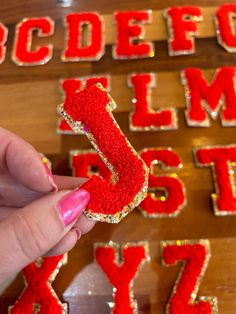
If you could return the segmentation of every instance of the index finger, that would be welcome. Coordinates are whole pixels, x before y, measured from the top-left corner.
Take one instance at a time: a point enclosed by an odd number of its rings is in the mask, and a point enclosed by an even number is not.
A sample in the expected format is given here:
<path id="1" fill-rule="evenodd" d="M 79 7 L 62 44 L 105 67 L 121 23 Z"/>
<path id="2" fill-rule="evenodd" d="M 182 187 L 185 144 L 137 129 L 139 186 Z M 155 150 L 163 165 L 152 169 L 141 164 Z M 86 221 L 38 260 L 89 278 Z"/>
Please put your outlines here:
<path id="1" fill-rule="evenodd" d="M 0 127 L 0 171 L 8 171 L 12 176 L 26 187 L 33 190 L 40 192 L 48 192 L 52 190 L 52 186 L 49 179 L 47 172 L 40 156 L 33 146 L 13 133 Z"/>
<path id="2" fill-rule="evenodd" d="M 73 190 L 80 186 L 80 185 L 84 183 L 89 179 L 80 177 L 64 176 L 54 175 L 55 182 L 58 188 L 58 190 Z"/>

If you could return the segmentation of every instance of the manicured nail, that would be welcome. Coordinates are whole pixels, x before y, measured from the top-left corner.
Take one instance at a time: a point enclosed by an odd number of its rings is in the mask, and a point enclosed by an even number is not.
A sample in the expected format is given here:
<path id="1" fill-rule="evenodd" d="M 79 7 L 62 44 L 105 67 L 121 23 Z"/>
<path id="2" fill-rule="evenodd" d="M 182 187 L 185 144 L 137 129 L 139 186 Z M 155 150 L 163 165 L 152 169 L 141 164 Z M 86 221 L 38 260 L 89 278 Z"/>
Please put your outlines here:
<path id="1" fill-rule="evenodd" d="M 65 225 L 66 227 L 75 221 L 76 221 L 85 209 L 90 199 L 90 194 L 86 190 L 80 189 L 76 189 L 63 197 L 58 203 L 58 205 L 60 209 L 62 218 Z"/>
<path id="2" fill-rule="evenodd" d="M 48 180 L 50 184 L 52 187 L 51 193 L 52 192 L 56 192 L 58 191 L 58 187 L 56 183 L 55 179 L 48 165 L 46 164 L 48 163 L 43 163 L 48 176 Z"/>

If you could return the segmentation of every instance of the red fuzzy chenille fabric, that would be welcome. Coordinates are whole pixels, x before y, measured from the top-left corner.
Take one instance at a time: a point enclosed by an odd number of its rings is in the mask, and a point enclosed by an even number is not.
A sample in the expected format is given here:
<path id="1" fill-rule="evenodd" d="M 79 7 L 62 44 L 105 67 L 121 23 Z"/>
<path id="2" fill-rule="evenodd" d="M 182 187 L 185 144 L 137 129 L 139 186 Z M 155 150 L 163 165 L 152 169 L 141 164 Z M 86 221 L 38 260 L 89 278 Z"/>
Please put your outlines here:
<path id="1" fill-rule="evenodd" d="M 96 168 L 97 173 L 103 178 L 108 181 L 113 179 L 112 178 L 112 174 L 108 167 L 105 164 L 98 154 L 94 151 L 95 152 L 78 151 L 80 152 L 75 152 L 71 157 L 71 164 L 74 170 L 75 176 L 80 177 L 90 178 L 94 167 L 95 170 Z"/>
<path id="2" fill-rule="evenodd" d="M 89 87 L 97 83 L 99 83 L 108 91 L 110 91 L 111 87 L 110 84 L 110 77 L 108 76 L 93 76 L 91 77 L 87 77 L 86 80 L 86 87 Z"/>
<path id="3" fill-rule="evenodd" d="M 68 97 L 65 102 L 64 108 L 74 122 L 81 122 L 84 131 L 88 136 L 90 140 L 101 152 L 113 169 L 116 175 L 117 180 L 114 184 L 97 176 L 94 176 L 81 186 L 90 192 L 91 197 L 88 208 L 85 212 L 88 216 L 98 220 L 117 223 L 131 210 L 140 203 L 146 195 L 148 170 L 145 164 L 131 147 L 125 136 L 122 133 L 109 110 L 111 99 L 106 91 L 102 89 L 96 84 L 76 94 L 74 97 Z M 106 216 L 101 217 L 101 214 Z"/>
<path id="4" fill-rule="evenodd" d="M 126 59 L 143 58 L 150 57 L 154 56 L 154 52 L 152 43 L 146 42 L 140 42 L 134 43 L 134 41 L 143 37 L 143 26 L 136 24 L 139 23 L 145 23 L 150 22 L 150 12 L 146 10 L 144 11 L 130 11 L 116 12 L 114 16 L 117 24 L 117 45 L 113 47 L 113 57 L 116 59 Z"/>
<path id="5" fill-rule="evenodd" d="M 15 42 L 15 46 L 13 56 L 13 61 L 20 65 L 34 65 L 45 64 L 51 59 L 52 55 L 52 46 L 47 45 L 41 46 L 35 50 L 31 50 L 32 39 L 32 35 L 33 31 L 37 30 L 38 36 L 43 37 L 53 35 L 54 29 L 54 22 L 50 18 L 46 17 L 42 17 L 40 18 L 30 18 L 22 20 L 17 26 Z"/>
<path id="6" fill-rule="evenodd" d="M 135 74 L 131 75 L 130 80 L 130 84 L 134 89 L 134 96 L 135 102 L 133 103 L 134 111 L 130 115 L 130 126 L 131 130 L 147 130 L 170 129 L 177 129 L 176 120 L 176 113 L 175 109 L 166 109 L 155 111 L 151 109 L 150 102 L 150 89 L 155 86 L 155 81 L 153 73 L 142 73 L 140 74 Z"/>
<path id="7" fill-rule="evenodd" d="M 193 34 L 197 34 L 197 22 L 192 19 L 197 17 L 200 21 L 202 18 L 202 13 L 200 8 L 192 6 L 185 6 L 183 7 L 171 7 L 165 11 L 165 16 L 167 19 L 170 39 L 168 40 L 169 44 L 169 54 L 175 56 L 173 55 L 192 54 L 195 50 L 195 46 L 193 38 L 191 37 L 189 33 Z M 189 19 L 185 18 L 189 16 Z"/>
<path id="8" fill-rule="evenodd" d="M 219 44 L 223 47 L 229 52 L 236 52 L 236 43 L 235 26 L 232 20 L 236 15 L 236 4 L 223 4 L 218 10 L 216 14 L 216 20 L 215 18 L 217 29 L 218 27 L 217 36 Z"/>
<path id="9" fill-rule="evenodd" d="M 66 98 L 67 97 L 74 95 L 74 94 L 82 89 L 82 79 L 76 78 L 71 78 L 67 79 L 64 79 L 60 81 L 61 85 L 61 89 Z M 63 118 L 59 118 L 58 123 L 57 133 L 60 134 L 74 134 L 73 130 L 71 128 L 67 122 Z"/>
<path id="10" fill-rule="evenodd" d="M 112 311 L 113 314 L 133 314 L 137 313 L 133 300 L 133 294 L 132 287 L 133 281 L 138 272 L 139 269 L 143 263 L 148 257 L 144 244 L 142 245 L 127 244 L 122 250 L 122 261 L 118 255 L 118 249 L 108 244 L 104 244 L 104 246 L 98 245 L 100 246 L 96 247 L 95 254 L 96 260 L 105 273 L 116 290 L 114 296 L 114 307 Z"/>
<path id="11" fill-rule="evenodd" d="M 27 285 L 25 289 L 20 297 L 13 307 L 10 307 L 9 312 L 11 314 L 35 314 L 34 306 L 38 304 L 40 305 L 40 311 L 36 313 L 45 314 L 65 314 L 64 307 L 59 300 L 55 292 L 52 288 L 50 283 L 53 281 L 52 277 L 54 277 L 57 273 L 58 268 L 60 268 L 64 257 L 64 255 L 59 256 L 43 258 L 42 266 L 37 266 L 35 262 L 30 264 L 25 268 L 23 270 L 24 277 Z"/>
<path id="12" fill-rule="evenodd" d="M 60 134 L 74 134 L 73 130 L 71 128 L 67 122 L 63 118 L 59 118 L 58 121 L 57 133 Z"/>
<path id="13" fill-rule="evenodd" d="M 8 30 L 1 22 L 0 25 L 0 64 L 4 62 L 5 58 L 6 51 L 6 47 L 4 46 L 7 39 L 8 34 Z"/>
<path id="14" fill-rule="evenodd" d="M 65 94 L 65 98 L 73 95 L 81 90 L 84 84 L 87 88 L 88 87 L 96 83 L 101 83 L 103 87 L 107 89 L 108 90 L 110 90 L 110 77 L 108 76 L 91 76 L 93 77 L 79 78 L 73 78 L 65 79 L 61 80 L 61 89 L 63 90 L 63 94 Z M 74 134 L 73 130 L 71 128 L 68 124 L 63 118 L 59 118 L 57 132 L 59 134 Z"/>
<path id="15" fill-rule="evenodd" d="M 152 189 L 164 189 L 167 193 L 165 202 L 160 199 L 154 199 L 150 191 L 145 199 L 140 203 L 139 207 L 144 216 L 153 217 L 172 216 L 176 216 L 183 207 L 186 201 L 185 194 L 185 189 L 183 183 L 177 178 L 170 175 L 161 176 L 157 176 L 151 173 L 153 165 L 159 163 L 163 165 L 163 168 L 167 167 L 175 169 L 182 166 L 181 160 L 175 152 L 170 149 L 160 149 L 150 148 L 144 150 L 140 155 L 150 169 L 149 178 L 149 182 L 148 186 L 149 190 Z"/>
<path id="16" fill-rule="evenodd" d="M 191 296 L 195 289 L 197 290 L 200 283 L 200 279 L 204 272 L 204 266 L 207 265 L 208 255 L 207 247 L 203 243 L 189 244 L 183 244 L 184 240 L 181 244 L 165 244 L 163 251 L 163 261 L 166 266 L 170 266 L 175 265 L 179 260 L 186 263 L 183 269 L 183 271 L 174 288 L 167 307 L 167 312 L 170 314 L 213 314 L 213 303 L 209 301 L 196 301 L 194 297 Z"/>
<path id="17" fill-rule="evenodd" d="M 233 187 L 234 185 L 234 179 L 232 173 L 233 169 L 231 164 L 236 162 L 236 146 L 232 146 L 214 147 L 203 147 L 196 150 L 195 154 L 198 166 L 213 167 L 213 174 L 216 191 L 217 195 L 216 198 L 213 194 L 213 200 L 214 208 L 216 215 L 225 215 L 236 214 L 236 198 L 234 195 Z"/>
<path id="18" fill-rule="evenodd" d="M 61 80 L 61 87 L 65 95 L 65 98 L 73 95 L 77 92 L 79 92 L 82 88 L 82 79 L 78 78 L 68 78 L 70 79 L 65 79 Z"/>
<path id="19" fill-rule="evenodd" d="M 209 119 L 207 113 L 209 113 L 214 120 L 216 118 L 221 108 L 222 108 L 221 115 L 222 124 L 225 126 L 235 125 L 236 121 L 236 90 L 234 81 L 236 72 L 236 67 L 223 67 L 217 70 L 215 77 L 211 85 L 206 81 L 201 70 L 197 68 L 187 68 L 182 72 L 183 84 L 185 84 L 187 105 L 186 117 L 188 125 L 193 126 L 210 126 Z M 224 95 L 224 107 L 221 100 Z"/>
<path id="20" fill-rule="evenodd" d="M 172 148 L 147 148 L 143 150 L 141 154 L 145 160 L 146 165 L 150 168 L 155 161 L 162 163 L 166 166 L 172 168 L 177 168 L 182 166 L 182 162 L 180 156 L 179 158 L 178 154 L 173 151 Z"/>
<path id="21" fill-rule="evenodd" d="M 71 61 L 94 60 L 99 60 L 103 56 L 104 52 L 104 46 L 103 21 L 101 17 L 98 13 L 94 12 L 87 12 L 83 13 L 75 13 L 66 15 L 67 33 L 67 46 L 63 58 L 64 61 Z M 86 45 L 83 45 L 82 30 L 82 26 L 86 24 L 90 25 L 89 26 L 90 32 L 88 42 Z"/>

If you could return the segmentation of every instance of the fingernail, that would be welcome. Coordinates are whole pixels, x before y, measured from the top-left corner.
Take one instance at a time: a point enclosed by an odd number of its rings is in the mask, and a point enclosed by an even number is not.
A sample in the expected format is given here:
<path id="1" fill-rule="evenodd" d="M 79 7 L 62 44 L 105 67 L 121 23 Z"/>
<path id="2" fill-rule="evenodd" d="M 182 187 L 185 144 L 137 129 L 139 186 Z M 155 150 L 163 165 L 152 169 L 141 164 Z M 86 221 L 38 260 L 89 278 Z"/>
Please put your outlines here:
<path id="1" fill-rule="evenodd" d="M 80 189 L 76 189 L 63 197 L 58 203 L 63 221 L 65 226 L 67 226 L 74 222 L 82 213 L 85 209 L 90 199 L 90 194 L 86 190 Z"/>
<path id="2" fill-rule="evenodd" d="M 52 192 L 57 192 L 58 190 L 58 188 L 54 177 L 48 165 L 46 164 L 48 163 L 43 163 L 44 166 L 48 176 L 48 180 L 49 182 L 52 187 L 51 193 Z"/>
<path id="3" fill-rule="evenodd" d="M 82 233 L 80 229 L 76 227 L 73 227 L 71 230 L 75 232 L 77 236 L 77 240 L 79 240 L 81 237 Z"/>

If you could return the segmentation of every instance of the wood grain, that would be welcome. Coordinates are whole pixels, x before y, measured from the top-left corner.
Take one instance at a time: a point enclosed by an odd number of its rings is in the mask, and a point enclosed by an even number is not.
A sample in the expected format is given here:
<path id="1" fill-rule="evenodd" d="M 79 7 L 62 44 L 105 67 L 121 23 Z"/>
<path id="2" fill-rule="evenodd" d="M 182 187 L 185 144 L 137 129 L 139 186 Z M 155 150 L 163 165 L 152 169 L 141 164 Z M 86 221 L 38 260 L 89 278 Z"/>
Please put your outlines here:
<path id="1" fill-rule="evenodd" d="M 179 6 L 188 5 L 205 6 L 203 7 L 216 6 L 220 6 L 226 2 L 223 0 L 191 0 L 184 4 L 182 0 L 167 0 L 153 1 L 149 0 L 141 1 L 143 0 L 120 1 L 112 0 L 108 2 L 105 0 L 98 1 L 94 0 L 89 1 L 85 0 L 73 0 L 69 1 L 57 0 L 32 0 L 28 6 L 28 0 L 17 0 L 11 1 L 3 0 L 1 6 L 0 10 L 1 22 L 9 24 L 17 23 L 21 19 L 25 17 L 36 17 L 46 15 L 50 16 L 54 19 L 58 19 L 63 17 L 72 11 L 74 12 L 79 11 L 97 11 L 103 14 L 110 14 L 117 10 L 138 10 L 148 9 L 157 10 L 161 10 L 170 6 L 178 5 Z M 66 2 L 71 5 L 66 6 Z"/>
<path id="2" fill-rule="evenodd" d="M 59 153 L 63 142 L 70 141 L 70 137 L 66 136 L 61 139 L 56 133 L 56 126 L 59 116 L 56 111 L 56 106 L 62 102 L 61 96 L 59 92 L 59 81 L 50 81 L 46 80 L 44 81 L 20 82 L 8 84 L 0 84 L 0 103 L 7 104 L 1 114 L 0 119 L 0 125 L 20 135 L 35 146 L 39 150 L 45 153 Z M 181 109 L 186 108 L 186 103 L 183 86 L 181 85 L 179 72 L 161 72 L 156 75 L 157 83 L 157 87 L 150 90 L 152 99 L 151 106 L 155 109 L 170 107 Z M 117 103 L 117 108 L 114 112 L 128 112 L 122 121 L 121 125 L 128 122 L 128 115 L 133 109 L 132 102 L 133 94 L 133 90 L 128 87 L 128 75 L 113 75 L 111 81 L 111 95 Z M 207 70 L 203 71 L 204 75 L 209 82 L 213 79 L 215 70 Z M 165 138 L 166 130 L 154 133 L 158 137 L 162 136 Z M 178 136 L 178 132 L 182 132 L 180 125 L 180 130 L 170 133 L 174 136 Z M 212 121 L 212 125 L 219 123 Z M 31 104 L 27 101 L 32 98 Z M 12 112 L 14 112 L 14 120 L 12 117 Z M 148 132 L 143 135 L 148 137 Z M 136 138 L 139 135 L 134 133 Z M 198 131 L 202 132 L 201 127 Z M 177 114 L 179 119 L 180 113 Z"/>
<path id="3" fill-rule="evenodd" d="M 101 242 L 111 240 L 121 242 L 119 237 L 124 235 L 129 230 L 129 240 L 136 241 L 137 237 L 133 237 L 133 233 L 126 227 L 127 223 L 122 223 L 106 233 L 106 235 L 99 233 L 98 225 L 88 236 L 84 237 L 73 251 L 69 255 L 69 261 L 67 265 L 62 268 L 55 281 L 54 286 L 61 299 L 69 303 L 70 313 L 93 314 L 110 314 L 108 302 L 112 302 L 112 287 L 105 275 L 93 259 L 93 248 L 94 240 L 91 236 L 97 236 L 96 241 Z M 139 313 L 143 314 L 156 313 L 163 313 L 181 267 L 181 262 L 172 267 L 166 267 L 161 264 L 160 243 L 157 237 L 152 236 L 152 241 L 149 246 L 151 262 L 144 264 L 134 282 L 134 297 L 138 301 Z M 233 255 L 236 249 L 236 240 L 233 238 L 221 239 L 210 239 L 211 257 L 205 274 L 201 281 L 198 296 L 214 296 L 218 298 L 219 313 L 234 313 L 235 305 L 235 293 L 236 277 L 234 269 L 235 265 Z M 19 294 L 24 285 L 19 277 L 16 285 L 16 281 L 3 295 L 6 303 L 1 305 L 1 309 L 7 311 L 7 304 L 12 304 L 15 300 L 11 292 L 13 287 Z M 170 235 L 167 239 L 171 239 Z"/>
<path id="4" fill-rule="evenodd" d="M 10 1 L 2 0 L 0 8 L 0 20 L 10 28 L 6 60 L 0 67 L 0 125 L 17 133 L 28 141 L 52 160 L 54 174 L 72 175 L 68 160 L 70 149 L 86 149 L 92 147 L 85 136 L 60 136 L 55 133 L 57 118 L 56 107 L 61 101 L 58 86 L 58 79 L 76 76 L 80 77 L 105 73 L 112 75 L 112 95 L 119 106 L 114 115 L 124 133 L 137 151 L 147 147 L 172 147 L 182 159 L 184 167 L 177 174 L 186 187 L 187 204 L 177 218 L 152 219 L 143 217 L 137 208 L 118 225 L 97 223 L 94 229 L 80 240 L 76 247 L 70 252 L 68 265 L 62 268 L 55 282 L 54 287 L 61 300 L 69 302 L 70 314 L 109 314 L 107 302 L 112 300 L 112 288 L 104 275 L 93 260 L 93 246 L 95 242 L 107 242 L 111 240 L 121 243 L 146 240 L 150 243 L 151 263 L 144 266 L 135 282 L 135 296 L 139 305 L 139 314 L 163 314 L 180 266 L 165 268 L 160 264 L 160 241 L 165 240 L 209 238 L 211 243 L 212 255 L 208 269 L 199 290 L 199 296 L 217 296 L 219 300 L 219 314 L 235 313 L 236 287 L 235 263 L 236 241 L 236 216 L 216 217 L 213 212 L 211 194 L 214 190 L 211 171 L 209 168 L 200 169 L 195 166 L 192 153 L 192 147 L 204 145 L 217 145 L 236 144 L 234 127 L 223 128 L 218 119 L 208 128 L 187 128 L 184 115 L 185 103 L 183 86 L 181 86 L 179 75 L 182 69 L 192 66 L 202 68 L 207 79 L 211 80 L 215 69 L 224 65 L 235 65 L 236 54 L 229 54 L 217 44 L 210 15 L 226 0 L 193 0 L 187 1 L 179 0 L 169 1 L 133 0 L 129 1 L 81 0 L 72 1 L 70 7 L 64 7 L 55 0 L 14 0 Z M 99 11 L 109 22 L 115 10 L 130 10 L 135 9 L 153 9 L 156 21 L 146 28 L 147 40 L 155 40 L 156 57 L 150 59 L 117 61 L 111 58 L 111 45 L 114 41 L 114 24 L 107 29 L 108 44 L 104 57 L 98 62 L 62 63 L 60 57 L 64 40 L 64 32 L 61 25 L 62 19 L 67 13 L 87 11 Z M 179 129 L 175 131 L 143 132 L 130 132 L 128 125 L 128 113 L 131 109 L 132 90 L 127 87 L 127 75 L 133 72 L 157 72 L 157 88 L 152 90 L 152 108 L 173 106 L 178 109 Z M 15 26 L 23 17 L 44 16 L 49 16 L 56 21 L 56 34 L 51 38 L 34 40 L 34 44 L 52 42 L 54 46 L 54 57 L 47 65 L 35 67 L 18 67 L 11 62 L 11 55 Z M 204 23 L 199 23 L 200 32 L 207 36 L 196 40 L 196 54 L 188 56 L 168 57 L 165 23 L 160 14 L 164 8 L 175 5 L 194 5 L 201 6 L 206 14 Z M 24 287 L 22 277 L 19 275 L 0 296 L 0 313 L 7 313 L 7 307 L 15 302 Z M 204 25 L 211 26 L 204 30 Z"/>
<path id="5" fill-rule="evenodd" d="M 156 57 L 147 59 L 137 60 L 114 60 L 111 55 L 111 46 L 108 46 L 105 54 L 99 62 L 84 62 L 66 63 L 60 61 L 61 47 L 54 49 L 54 55 L 52 60 L 47 64 L 42 66 L 22 67 L 16 66 L 11 60 L 11 45 L 10 43 L 5 62 L 0 65 L 0 83 L 5 84 L 28 82 L 56 81 L 62 77 L 85 76 L 94 75 L 104 73 L 114 75 L 127 75 L 133 72 L 143 72 L 147 71 L 158 72 L 166 72 L 181 71 L 183 68 L 195 66 L 204 69 L 212 69 L 226 65 L 234 65 L 236 61 L 236 54 L 230 54 L 217 44 L 216 38 L 198 39 L 196 42 L 196 52 L 194 55 L 173 57 L 168 56 L 166 40 L 155 43 Z M 14 39 L 11 37 L 10 42 Z"/>
<path id="6" fill-rule="evenodd" d="M 164 10 L 159 10 L 157 11 L 153 11 L 150 15 L 150 22 L 146 23 L 143 23 L 144 35 L 144 41 L 159 41 L 166 40 L 169 38 L 166 19 L 164 17 Z M 213 19 L 217 11 L 218 7 L 203 7 L 199 9 L 201 9 L 203 18 L 202 22 L 197 23 L 198 33 L 196 37 L 203 38 L 210 38 L 216 36 L 216 28 Z M 101 15 L 104 25 L 104 36 L 105 44 L 108 45 L 116 44 L 117 40 L 117 26 L 114 17 L 114 12 L 110 14 Z M 62 50 L 64 47 L 63 43 L 65 38 L 63 38 L 62 33 L 65 36 L 66 27 L 61 19 L 57 19 L 56 29 L 54 37 L 54 45 L 57 49 L 59 46 Z M 52 19 L 54 17 L 50 16 Z"/>

